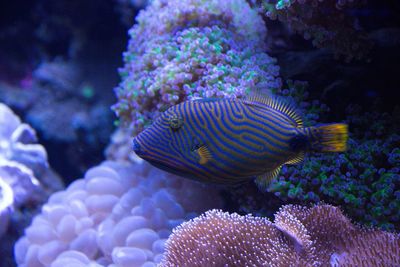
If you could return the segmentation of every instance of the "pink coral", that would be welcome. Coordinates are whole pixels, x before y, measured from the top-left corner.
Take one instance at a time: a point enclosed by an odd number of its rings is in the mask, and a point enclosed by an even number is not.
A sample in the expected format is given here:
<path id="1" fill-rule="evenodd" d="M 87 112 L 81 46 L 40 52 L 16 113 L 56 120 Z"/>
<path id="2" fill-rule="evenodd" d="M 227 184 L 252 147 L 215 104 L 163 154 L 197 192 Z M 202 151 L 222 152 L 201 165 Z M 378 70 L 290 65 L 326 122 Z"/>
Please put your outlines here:
<path id="1" fill-rule="evenodd" d="M 342 213 L 338 208 L 328 205 L 321 205 L 308 208 L 292 205 L 286 205 L 281 208 L 275 217 L 275 224 L 264 218 L 225 213 L 219 210 L 208 211 L 203 215 L 177 227 L 166 243 L 166 252 L 161 266 L 288 266 L 353 266 L 400 266 L 400 236 L 395 234 L 372 229 L 364 229 L 352 224 Z"/>

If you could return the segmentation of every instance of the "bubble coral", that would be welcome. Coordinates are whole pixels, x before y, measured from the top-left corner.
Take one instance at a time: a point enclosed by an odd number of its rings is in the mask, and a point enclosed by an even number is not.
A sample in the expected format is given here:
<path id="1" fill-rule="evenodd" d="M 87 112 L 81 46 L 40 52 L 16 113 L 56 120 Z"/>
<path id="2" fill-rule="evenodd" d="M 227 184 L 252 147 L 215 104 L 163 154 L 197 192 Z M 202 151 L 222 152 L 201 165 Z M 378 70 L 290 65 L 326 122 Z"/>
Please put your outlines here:
<path id="1" fill-rule="evenodd" d="M 128 125 L 131 131 L 138 134 L 156 115 L 159 110 L 166 106 L 175 104 L 187 99 L 198 97 L 239 97 L 254 89 L 270 90 L 280 88 L 280 81 L 278 77 L 279 68 L 275 65 L 276 60 L 263 52 L 265 47 L 266 28 L 260 16 L 244 0 L 214 1 L 174 0 L 170 1 L 162 0 L 156 0 L 137 16 L 138 23 L 129 31 L 130 37 L 128 51 L 124 53 L 124 66 L 120 71 L 122 81 L 115 91 L 119 101 L 113 107 L 122 122 Z"/>
<path id="2" fill-rule="evenodd" d="M 14 249 L 16 261 L 19 266 L 50 266 L 54 267 L 69 266 L 119 266 L 123 267 L 146 266 L 155 266 L 161 259 L 164 248 L 164 243 L 173 228 L 184 221 L 193 217 L 198 212 L 202 212 L 210 206 L 220 206 L 220 200 L 215 191 L 198 183 L 187 181 L 161 171 L 144 162 L 138 163 L 108 161 L 87 171 L 85 178 L 74 181 L 66 190 L 53 194 L 42 209 L 42 213 L 34 218 L 31 225 L 25 231 L 25 235 L 16 244 Z M 201 195 L 203 201 L 198 201 Z M 205 193 L 208 197 L 204 198 Z"/>
<path id="3" fill-rule="evenodd" d="M 338 208 L 328 205 L 321 205 L 310 208 L 291 205 L 287 205 L 282 207 L 276 215 L 274 223 L 264 218 L 225 213 L 219 210 L 211 210 L 196 218 L 177 227 L 166 243 L 166 253 L 160 266 L 285 266 L 365 266 L 366 262 L 370 266 L 395 266 L 400 264 L 400 236 L 395 234 L 372 229 L 365 229 L 351 223 Z"/>
<path id="4" fill-rule="evenodd" d="M 354 58 L 359 59 L 367 54 L 371 46 L 371 44 L 367 37 L 366 33 L 361 30 L 354 17 L 350 16 L 351 10 L 363 1 L 349 0 L 339 0 L 335 1 L 321 0 L 262 0 L 262 8 L 266 13 L 267 17 L 280 20 L 292 30 L 303 35 L 305 39 L 312 39 L 312 44 L 318 48 L 325 47 L 332 49 L 335 54 L 345 56 L 347 61 Z"/>

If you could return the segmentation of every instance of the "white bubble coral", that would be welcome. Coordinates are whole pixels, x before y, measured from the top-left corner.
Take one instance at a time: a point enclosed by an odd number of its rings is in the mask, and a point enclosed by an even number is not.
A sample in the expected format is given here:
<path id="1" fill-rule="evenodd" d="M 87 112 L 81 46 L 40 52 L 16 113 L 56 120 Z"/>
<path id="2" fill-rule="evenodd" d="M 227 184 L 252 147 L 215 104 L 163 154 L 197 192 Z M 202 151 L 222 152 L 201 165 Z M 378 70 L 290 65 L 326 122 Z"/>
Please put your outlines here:
<path id="1" fill-rule="evenodd" d="M 156 169 L 144 162 L 134 164 L 126 162 L 114 162 L 108 161 L 97 167 L 90 169 L 86 174 L 84 179 L 75 180 L 65 191 L 59 192 L 50 197 L 49 202 L 43 206 L 42 213 L 35 218 L 30 226 L 25 231 L 25 236 L 20 239 L 15 246 L 15 257 L 19 266 L 50 266 L 54 267 L 69 266 L 154 266 L 161 261 L 165 241 L 171 232 L 172 228 L 195 215 L 193 211 L 200 212 L 212 206 L 220 206 L 217 194 L 203 185 L 193 182 L 184 180 Z M 198 195 L 208 196 L 198 200 Z"/>

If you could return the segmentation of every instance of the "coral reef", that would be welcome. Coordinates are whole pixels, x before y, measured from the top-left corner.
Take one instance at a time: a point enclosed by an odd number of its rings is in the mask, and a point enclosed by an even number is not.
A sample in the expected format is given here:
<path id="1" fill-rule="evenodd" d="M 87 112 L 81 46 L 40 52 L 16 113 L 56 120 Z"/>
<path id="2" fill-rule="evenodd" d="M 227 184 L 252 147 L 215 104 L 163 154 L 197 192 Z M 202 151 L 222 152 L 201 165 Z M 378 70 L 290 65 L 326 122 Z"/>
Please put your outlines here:
<path id="1" fill-rule="evenodd" d="M 189 0 L 175 1 L 156 0 L 137 16 L 138 23 L 130 31 L 130 41 L 128 47 L 128 51 L 124 53 L 125 66 L 120 71 L 122 82 L 115 90 L 118 98 L 118 104 L 114 105 L 114 109 L 124 125 L 128 125 L 131 132 L 138 133 L 157 115 L 159 110 L 184 100 L 199 97 L 239 97 L 255 89 L 272 90 L 280 87 L 280 80 L 277 76 L 279 69 L 276 65 L 275 59 L 264 53 L 266 32 L 265 26 L 261 18 L 246 2 L 241 0 L 215 1 L 206 2 Z"/>
<path id="2" fill-rule="evenodd" d="M 142 130 L 165 108 L 184 100 L 202 97 L 240 97 L 251 91 L 271 91 L 295 102 L 303 113 L 306 126 L 333 119 L 326 114 L 327 106 L 318 101 L 309 101 L 306 83 L 289 81 L 287 89 L 281 90 L 281 79 L 305 79 L 312 85 L 311 98 L 322 100 L 332 108 L 335 122 L 344 118 L 344 106 L 351 102 L 363 103 L 385 91 L 391 103 L 397 101 L 391 94 L 398 86 L 397 76 L 399 33 L 398 26 L 398 3 L 368 4 L 379 9 L 370 18 L 367 10 L 360 16 L 354 8 L 364 1 L 292 0 L 185 0 L 49 1 L 39 0 L 25 3 L 23 10 L 17 2 L 13 12 L 4 17 L 5 26 L 0 26 L 0 98 L 37 129 L 51 159 L 58 162 L 66 183 L 79 176 L 69 172 L 73 169 L 82 172 L 91 166 L 84 178 L 72 181 L 66 190 L 53 194 L 37 216 L 31 221 L 41 203 L 61 184 L 50 170 L 45 150 L 38 143 L 34 130 L 11 115 L 10 110 L 0 105 L 0 234 L 8 227 L 8 232 L 1 237 L 0 266 L 13 266 L 7 250 L 14 245 L 15 237 L 23 235 L 13 249 L 18 266 L 98 266 L 182 266 L 187 261 L 189 266 L 206 266 L 230 263 L 239 266 L 268 264 L 272 266 L 326 266 L 399 265 L 399 235 L 353 226 L 337 207 L 322 205 L 309 208 L 287 205 L 277 213 L 274 222 L 261 218 L 211 211 L 194 220 L 178 225 L 211 208 L 221 208 L 220 189 L 185 180 L 154 168 L 134 156 L 131 146 L 132 136 Z M 284 203 L 309 203 L 325 201 L 338 206 L 352 219 L 392 230 L 400 230 L 400 146 L 398 110 L 392 114 L 368 113 L 352 108 L 348 113 L 351 135 L 348 152 L 338 155 L 315 154 L 306 158 L 303 164 L 284 168 L 278 181 L 272 184 L 268 192 L 260 192 L 252 182 L 235 189 L 225 188 L 224 210 L 270 216 Z M 122 81 L 115 90 L 118 99 L 113 108 L 119 117 L 118 127 L 105 153 L 108 160 L 97 166 L 112 129 L 109 107 L 112 100 L 110 88 L 117 83 L 112 75 L 117 65 L 127 29 L 120 25 L 121 16 L 130 15 L 127 25 L 132 25 L 132 18 L 145 2 L 153 2 L 137 15 L 137 22 L 129 32 L 130 39 L 120 74 Z M 330 50 L 348 60 L 364 56 L 369 49 L 369 39 L 377 43 L 369 58 L 372 64 L 356 61 L 347 64 L 333 60 Z M 368 39 L 362 31 L 358 19 L 363 16 L 369 20 Z M 291 31 L 302 34 L 316 46 L 329 49 L 316 50 Z M 376 13 L 392 12 L 388 19 L 376 19 Z M 264 4 L 262 14 L 253 8 L 256 2 Z M 281 39 L 273 40 L 276 28 Z"/>
<path id="3" fill-rule="evenodd" d="M 1 161 L 14 161 L 20 163 L 33 170 L 39 176 L 44 170 L 48 169 L 47 154 L 43 146 L 36 144 L 37 140 L 35 131 L 28 125 L 21 122 L 19 118 L 4 104 L 0 103 L 0 138 L 1 144 L 0 149 Z"/>
<path id="4" fill-rule="evenodd" d="M 37 139 L 35 131 L 28 125 L 21 122 L 19 118 L 5 105 L 0 102 L 0 234 L 1 244 L 0 257 L 1 259 L 0 266 L 11 266 L 11 261 L 10 257 L 13 245 L 23 230 L 30 222 L 34 214 L 38 212 L 38 208 L 45 202 L 49 195 L 55 191 L 60 190 L 63 186 L 61 180 L 50 168 L 47 159 L 47 154 L 43 146 L 37 143 Z"/>
<path id="5" fill-rule="evenodd" d="M 14 195 L 13 191 L 12 186 L 0 179 L 0 237 L 5 233 L 8 227 L 10 214 L 12 207 L 13 207 Z"/>
<path id="6" fill-rule="evenodd" d="M 259 192 L 251 185 L 246 185 L 228 190 L 225 194 L 230 210 L 243 214 L 250 213 L 270 217 L 277 208 L 284 203 L 308 204 L 322 201 L 341 207 L 352 220 L 368 225 L 377 226 L 386 230 L 400 230 L 399 212 L 400 170 L 399 154 L 400 138 L 398 134 L 400 130 L 398 122 L 400 118 L 400 109 L 396 108 L 391 112 L 384 112 L 378 102 L 369 107 L 370 112 L 366 112 L 360 106 L 350 105 L 346 111 L 346 121 L 350 126 L 350 138 L 347 152 L 339 155 L 310 153 L 301 164 L 283 167 L 278 179 L 272 182 L 267 192 Z M 331 121 L 329 109 L 326 105 L 316 100 L 310 100 L 308 83 L 297 81 L 288 81 L 285 89 L 276 91 L 276 93 L 297 104 L 303 116 L 305 125 L 315 125 L 317 121 Z M 275 197 L 270 197 L 268 193 L 274 193 Z"/>
<path id="7" fill-rule="evenodd" d="M 24 206 L 34 206 L 44 202 L 46 198 L 44 190 L 30 169 L 21 164 L 13 162 L 2 162 L 0 158 L 0 222 L 1 220 L 0 237 L 8 228 L 8 223 L 15 209 L 21 208 Z"/>
<path id="8" fill-rule="evenodd" d="M 138 159 L 142 160 L 134 153 L 132 153 L 132 137 L 129 133 L 128 129 L 120 127 L 113 134 L 110 139 L 109 145 L 107 147 L 104 152 L 105 155 L 108 160 L 117 161 L 131 161 L 136 163 Z"/>
<path id="9" fill-rule="evenodd" d="M 328 205 L 322 205 L 306 208 L 299 206 L 287 205 L 282 207 L 276 215 L 274 223 L 264 218 L 225 213 L 219 210 L 212 210 L 188 222 L 184 223 L 176 228 L 166 243 L 166 254 L 160 266 L 222 266 L 226 265 L 233 266 L 328 266 L 364 266 L 368 261 L 368 266 L 395 266 L 400 264 L 400 236 L 377 230 L 360 228 L 349 221 L 338 208 Z"/>
<path id="10" fill-rule="evenodd" d="M 357 23 L 355 18 L 350 15 L 350 11 L 356 6 L 361 4 L 364 1 L 346 0 L 331 1 L 311 0 L 262 0 L 262 9 L 270 19 L 277 19 L 282 22 L 293 31 L 302 34 L 306 40 L 312 39 L 312 44 L 319 48 L 327 47 L 333 50 L 336 55 L 342 55 L 346 57 L 346 61 L 354 58 L 359 59 L 367 53 L 371 47 L 371 44 L 367 37 L 366 33 L 362 31 Z"/>
<path id="11" fill-rule="evenodd" d="M 0 202 L 0 214 L 11 213 L 15 210 L 25 205 L 34 206 L 44 202 L 49 194 L 61 188 L 62 184 L 59 179 L 50 169 L 47 160 L 47 154 L 45 150 L 41 145 L 37 143 L 36 133 L 29 125 L 22 123 L 18 117 L 5 105 L 0 102 L 0 177 L 1 181 Z M 4 232 L 7 227 L 3 227 L 0 232 Z M 7 221 L 2 219 L 3 222 Z"/>
<path id="12" fill-rule="evenodd" d="M 15 247 L 15 255 L 17 263 L 21 266 L 65 266 L 73 263 L 77 266 L 129 266 L 155 266 L 161 259 L 164 248 L 164 243 L 173 228 L 184 221 L 195 216 L 197 212 L 203 212 L 210 207 L 221 206 L 219 198 L 215 190 L 200 184 L 182 179 L 158 170 L 143 161 L 139 163 L 106 161 L 102 164 L 87 171 L 85 178 L 74 181 L 66 190 L 54 194 L 42 208 L 42 213 L 33 219 L 32 225 L 25 230 L 25 236 L 18 241 Z M 202 201 L 198 201 L 201 195 Z"/>
<path id="13" fill-rule="evenodd" d="M 269 191 L 274 192 L 284 200 L 297 199 L 303 202 L 317 202 L 323 200 L 336 205 L 340 204 L 350 216 L 360 222 L 379 226 L 388 229 L 399 229 L 400 217 L 399 211 L 400 203 L 400 176 L 398 159 L 400 139 L 399 135 L 395 135 L 386 141 L 374 140 L 362 142 L 351 139 L 349 143 L 349 151 L 337 157 L 326 155 L 309 156 L 306 162 L 299 167 L 288 167 L 283 169 L 280 179 L 270 186 Z"/>
<path id="14" fill-rule="evenodd" d="M 293 166 L 284 166 L 279 178 L 271 184 L 268 190 L 286 202 L 290 201 L 303 204 L 311 202 L 317 203 L 322 200 L 335 205 L 340 205 L 351 218 L 363 223 L 381 227 L 388 230 L 400 229 L 400 192 L 400 163 L 398 159 L 400 142 L 399 129 L 397 122 L 400 115 L 399 109 L 395 109 L 391 114 L 379 112 L 379 106 L 372 106 L 373 112 L 364 113 L 360 107 L 348 106 L 346 122 L 351 126 L 351 137 L 348 143 L 348 150 L 340 155 L 326 154 L 309 154 L 301 165 Z M 285 90 L 281 93 L 301 104 L 302 109 L 310 110 L 305 123 L 312 122 L 327 110 L 323 104 L 316 102 L 310 103 L 306 98 L 306 87 L 293 83 L 289 90 Z"/>

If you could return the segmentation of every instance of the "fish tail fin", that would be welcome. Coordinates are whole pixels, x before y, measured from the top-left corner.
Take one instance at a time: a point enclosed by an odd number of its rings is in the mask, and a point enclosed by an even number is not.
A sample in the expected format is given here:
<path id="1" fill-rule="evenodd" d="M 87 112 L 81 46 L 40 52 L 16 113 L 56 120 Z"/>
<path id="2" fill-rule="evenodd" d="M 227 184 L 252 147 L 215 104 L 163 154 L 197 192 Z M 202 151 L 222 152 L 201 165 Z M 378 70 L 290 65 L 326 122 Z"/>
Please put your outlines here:
<path id="1" fill-rule="evenodd" d="M 331 124 L 328 124 L 315 127 L 317 135 L 316 142 L 312 145 L 313 149 L 322 152 L 342 152 L 346 151 L 347 147 L 348 133 L 348 125 L 343 123 L 335 123 Z"/>

